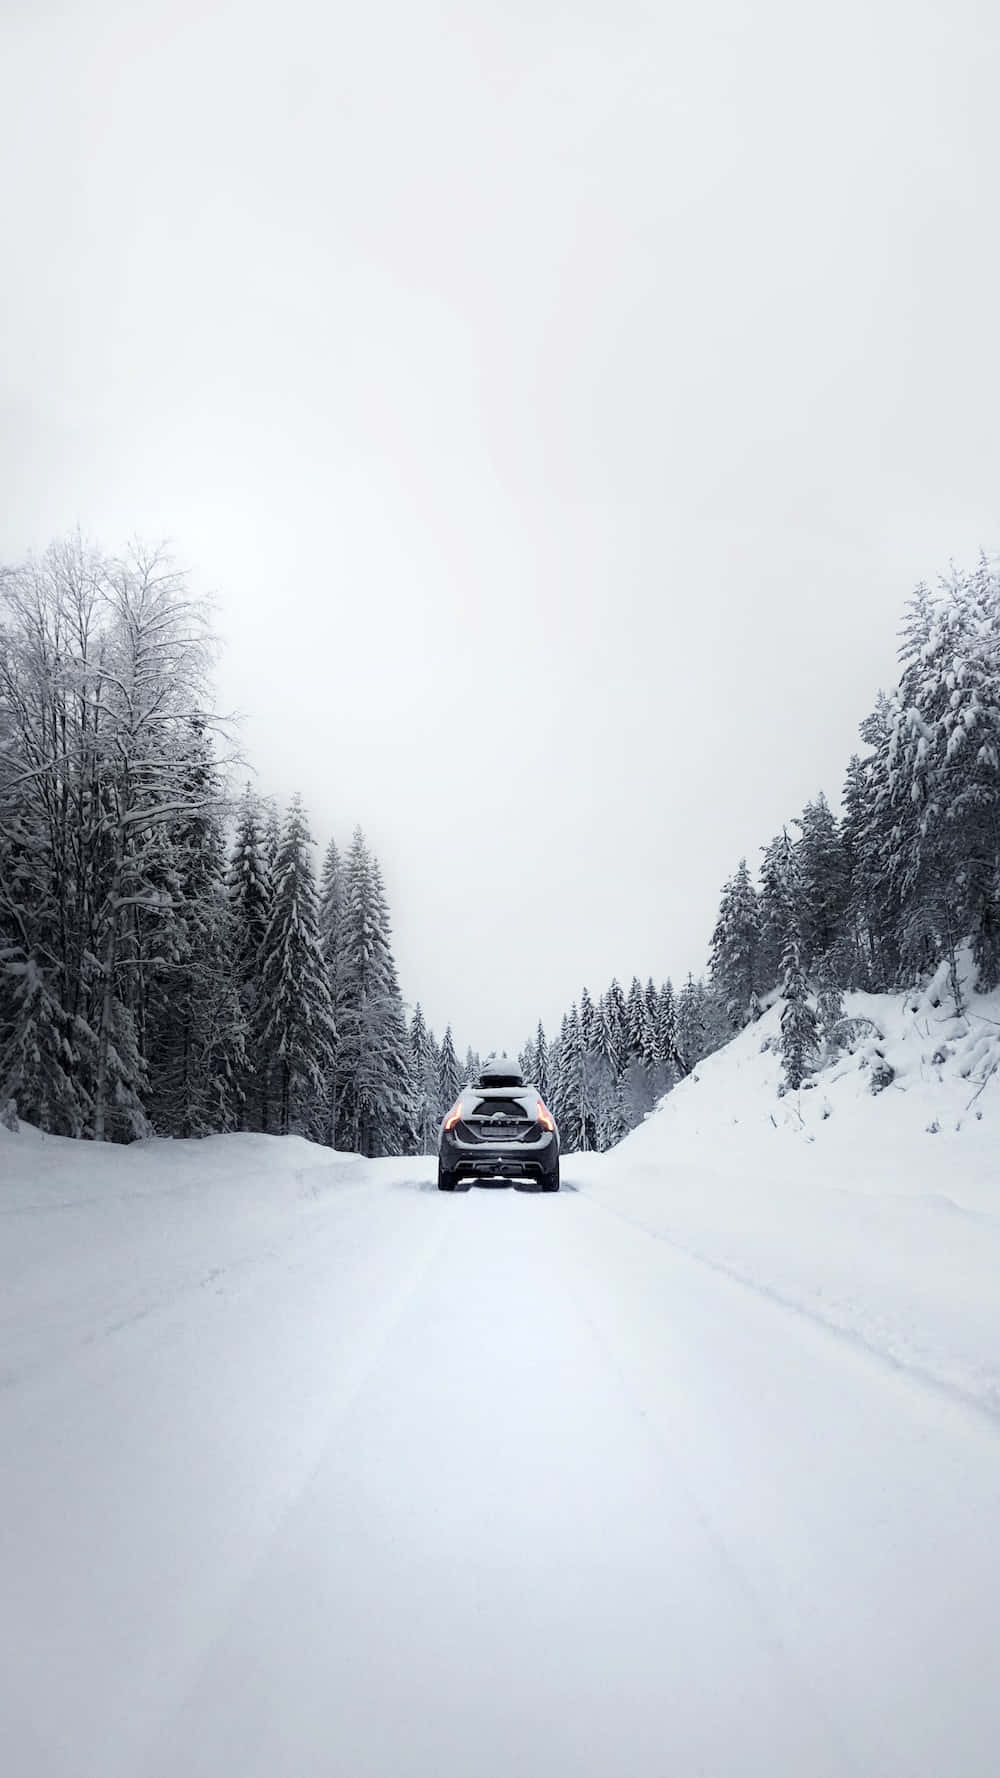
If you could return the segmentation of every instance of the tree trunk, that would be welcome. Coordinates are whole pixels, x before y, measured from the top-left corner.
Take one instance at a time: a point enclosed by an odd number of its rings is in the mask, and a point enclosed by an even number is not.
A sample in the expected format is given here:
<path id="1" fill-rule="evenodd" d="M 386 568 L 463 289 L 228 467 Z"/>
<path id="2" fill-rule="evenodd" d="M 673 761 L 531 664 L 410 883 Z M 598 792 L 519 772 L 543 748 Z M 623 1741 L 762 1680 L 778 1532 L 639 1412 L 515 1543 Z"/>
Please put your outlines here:
<path id="1" fill-rule="evenodd" d="M 103 985 L 98 1038 L 93 1123 L 93 1140 L 100 1142 L 106 1140 L 106 1114 L 108 1059 L 114 999 L 114 971 L 116 958 L 119 909 L 113 906 L 110 915 L 103 964 Z"/>

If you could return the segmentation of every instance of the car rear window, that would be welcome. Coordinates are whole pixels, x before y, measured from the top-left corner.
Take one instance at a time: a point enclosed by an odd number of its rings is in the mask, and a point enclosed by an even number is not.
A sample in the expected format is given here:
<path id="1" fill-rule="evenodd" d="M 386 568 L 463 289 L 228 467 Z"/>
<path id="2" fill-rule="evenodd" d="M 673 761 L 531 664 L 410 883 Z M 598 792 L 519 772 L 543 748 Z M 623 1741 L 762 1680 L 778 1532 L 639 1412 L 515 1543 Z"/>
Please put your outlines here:
<path id="1" fill-rule="evenodd" d="M 515 1099 L 497 1098 L 479 1099 L 468 1114 L 470 1117 L 487 1119 L 491 1117 L 529 1121 L 529 1115 L 524 1105 Z"/>

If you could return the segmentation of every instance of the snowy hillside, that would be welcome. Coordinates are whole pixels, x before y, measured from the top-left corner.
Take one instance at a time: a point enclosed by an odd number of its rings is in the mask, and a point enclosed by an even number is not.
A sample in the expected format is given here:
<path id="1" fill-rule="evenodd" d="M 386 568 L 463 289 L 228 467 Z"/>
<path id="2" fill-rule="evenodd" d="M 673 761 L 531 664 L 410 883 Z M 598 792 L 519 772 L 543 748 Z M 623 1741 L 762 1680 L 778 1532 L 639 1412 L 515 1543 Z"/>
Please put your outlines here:
<path id="1" fill-rule="evenodd" d="M 815 1168 L 802 1147 L 816 1144 L 818 1167 L 855 1162 L 882 1188 L 914 1189 L 920 1180 L 940 1180 L 952 1171 L 964 1181 L 980 1173 L 1000 1187 L 1000 990 L 987 996 L 967 991 L 967 1009 L 955 1017 L 944 965 L 927 988 L 907 994 L 845 994 L 846 1040 L 833 1059 L 822 1060 L 802 1091 L 781 1095 L 780 1000 L 722 1050 L 701 1061 L 695 1070 L 617 1150 L 618 1158 L 704 1161 L 709 1153 L 752 1153 L 780 1172 Z M 922 1138 L 937 1135 L 944 1139 L 936 1144 Z"/>
<path id="2" fill-rule="evenodd" d="M 779 1004 L 698 1067 L 611 1155 L 576 1157 L 573 1176 L 607 1207 L 638 1221 L 679 1247 L 981 1407 L 1000 1412 L 1000 994 L 968 994 L 967 1011 L 955 1018 L 943 971 L 925 991 L 908 995 L 846 995 L 852 1046 L 818 1069 L 805 1090 L 780 1095 Z"/>

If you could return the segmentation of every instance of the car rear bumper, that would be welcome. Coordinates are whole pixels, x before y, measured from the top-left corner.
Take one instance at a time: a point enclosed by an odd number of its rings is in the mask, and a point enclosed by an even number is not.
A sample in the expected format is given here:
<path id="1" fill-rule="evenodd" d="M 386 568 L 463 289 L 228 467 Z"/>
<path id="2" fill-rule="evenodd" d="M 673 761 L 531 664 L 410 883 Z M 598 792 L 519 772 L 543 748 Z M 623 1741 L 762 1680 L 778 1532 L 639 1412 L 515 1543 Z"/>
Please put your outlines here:
<path id="1" fill-rule="evenodd" d="M 553 1172 L 558 1165 L 558 1144 L 554 1134 L 547 1132 L 536 1142 L 492 1146 L 482 1142 L 468 1143 L 456 1139 L 451 1132 L 445 1132 L 440 1143 L 440 1159 L 442 1167 L 448 1171 L 465 1176 L 541 1179 Z"/>

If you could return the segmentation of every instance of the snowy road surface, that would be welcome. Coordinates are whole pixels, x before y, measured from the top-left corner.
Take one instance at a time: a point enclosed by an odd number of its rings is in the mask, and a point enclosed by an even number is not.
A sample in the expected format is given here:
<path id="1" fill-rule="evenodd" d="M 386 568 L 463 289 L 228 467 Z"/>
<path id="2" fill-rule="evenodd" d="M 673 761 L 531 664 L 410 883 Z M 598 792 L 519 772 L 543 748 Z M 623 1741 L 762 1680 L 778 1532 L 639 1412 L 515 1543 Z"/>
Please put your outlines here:
<path id="1" fill-rule="evenodd" d="M 570 1778 L 843 1778 L 994 1778 L 1000 1766 L 1000 1423 L 687 1253 L 583 1190 L 548 1196 L 489 1189 L 439 1196 L 429 1162 L 344 1163 L 242 1182 L 232 1168 L 203 1193 L 154 1168 L 141 1195 L 102 1187 L 90 1149 L 91 1187 L 66 1195 L 55 1173 L 44 1191 L 4 1208 L 0 1365 L 0 1697 L 10 1778 Z"/>

